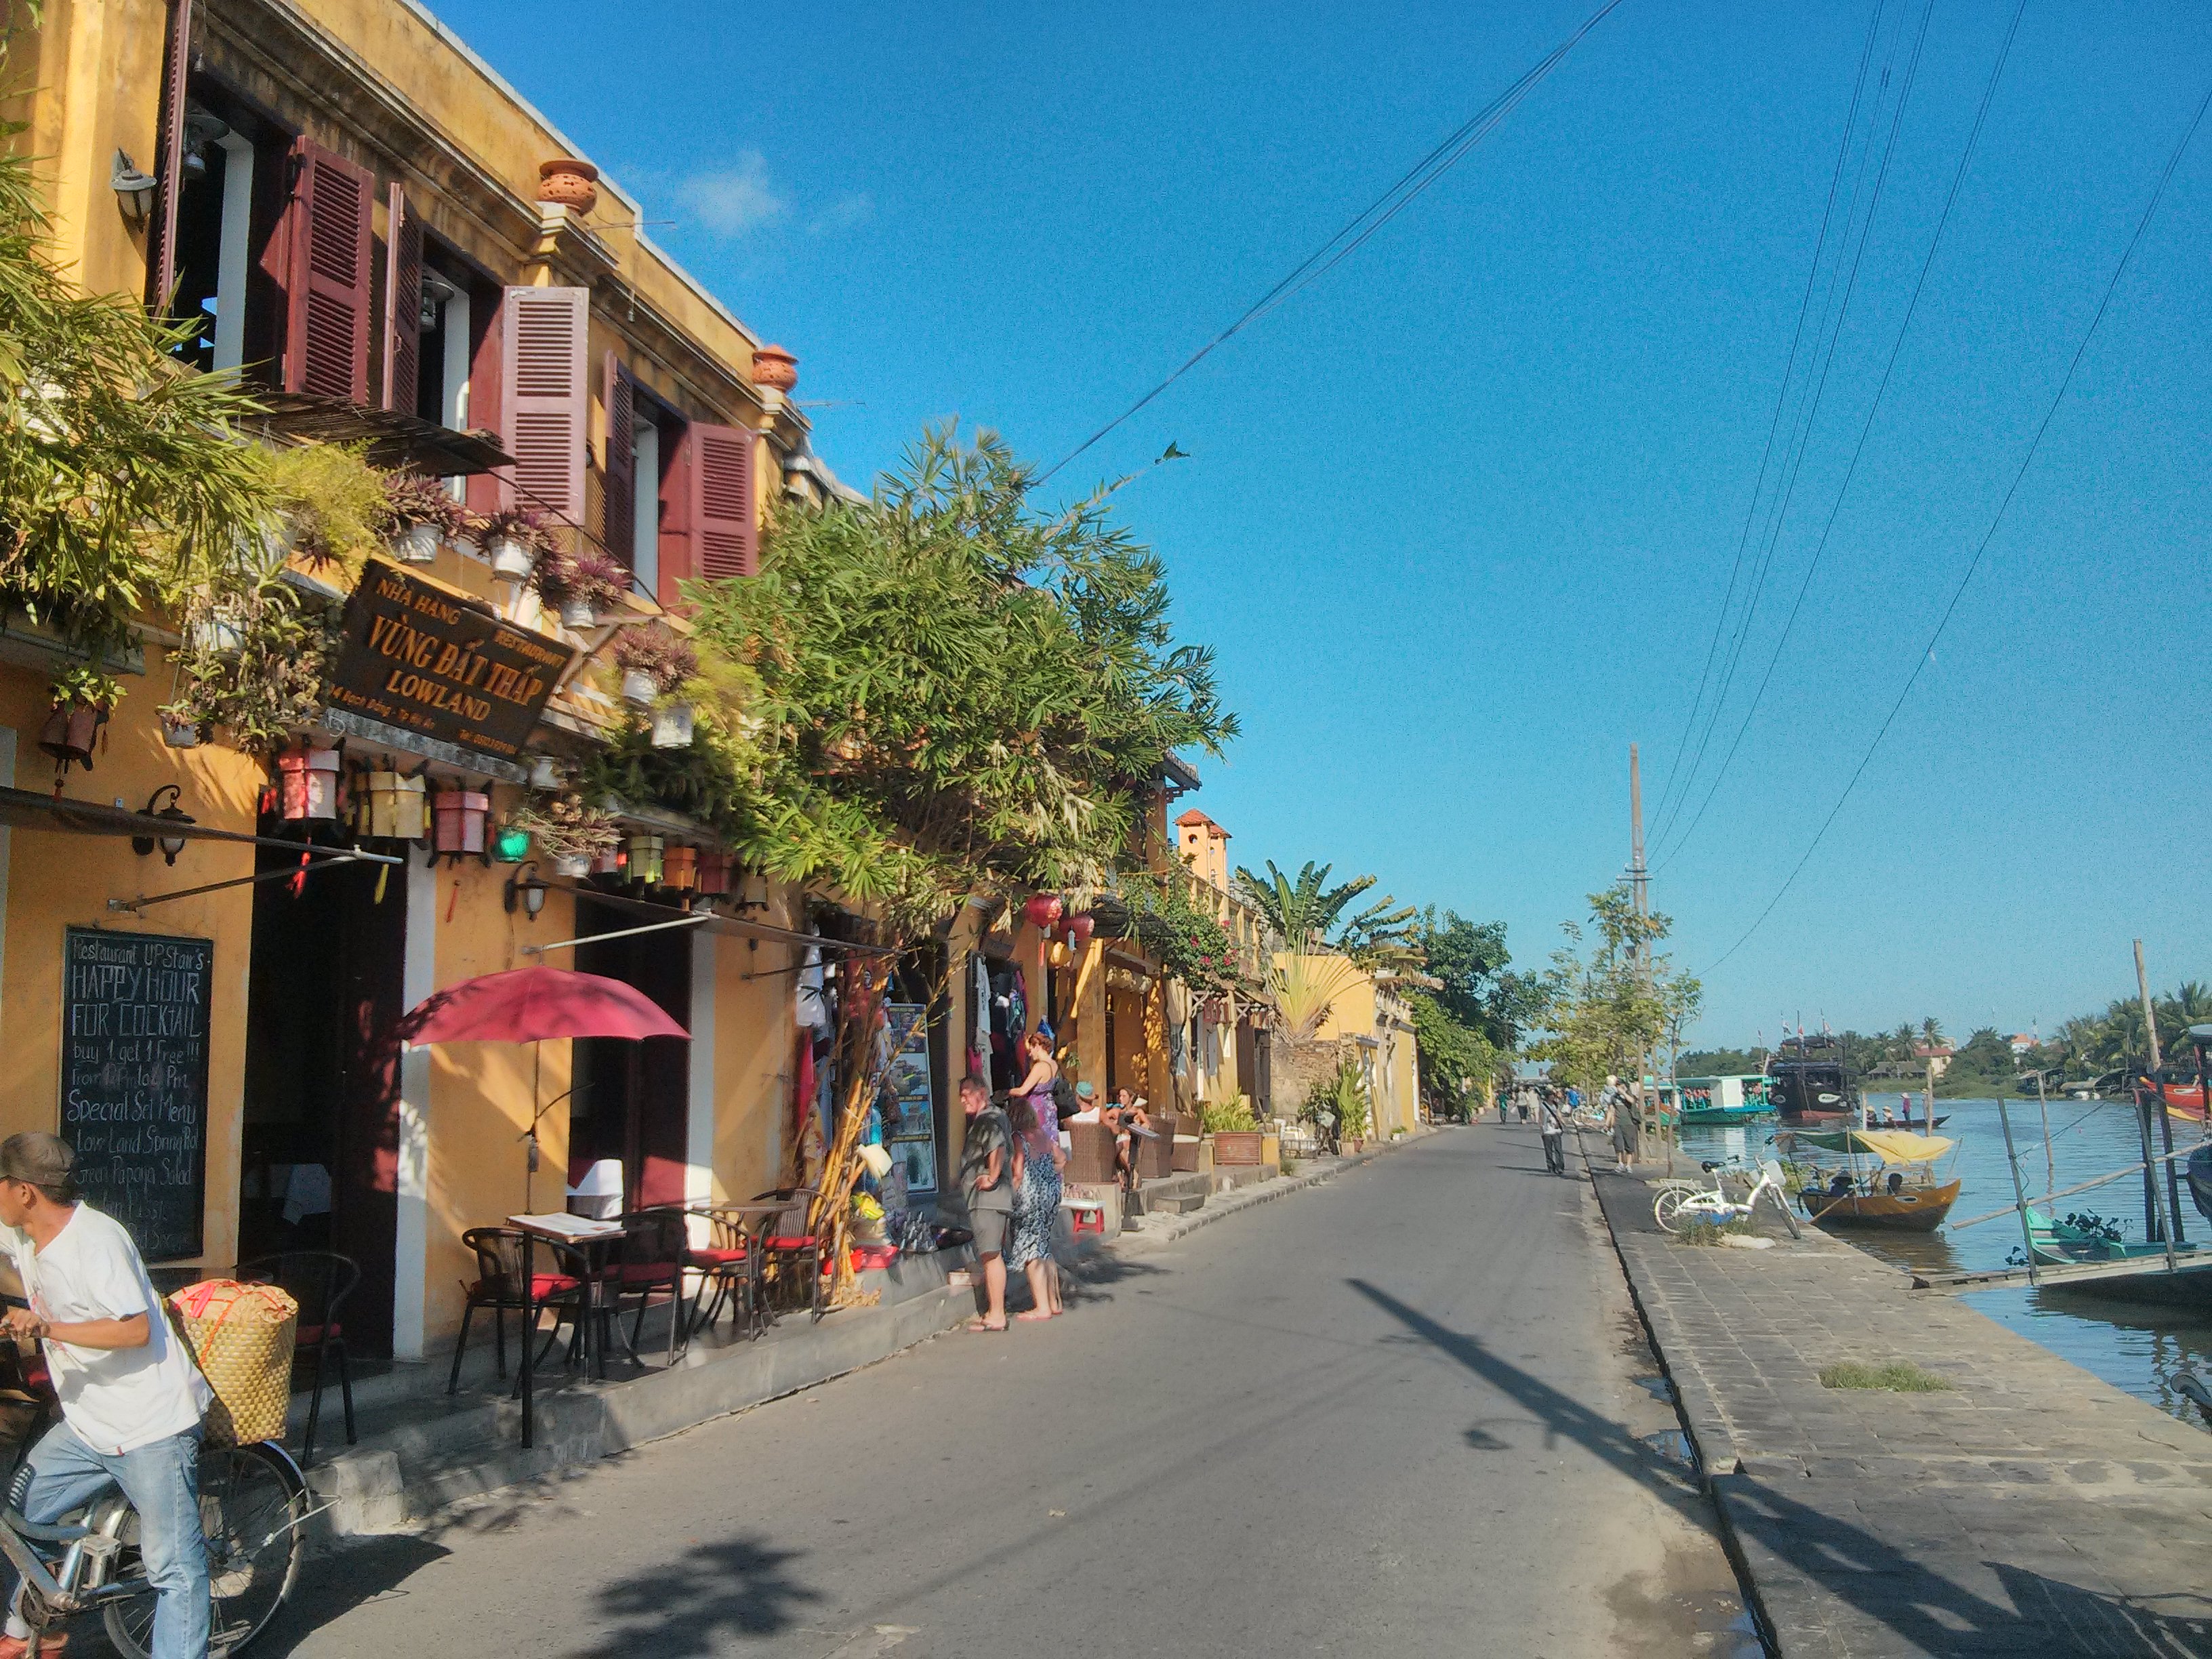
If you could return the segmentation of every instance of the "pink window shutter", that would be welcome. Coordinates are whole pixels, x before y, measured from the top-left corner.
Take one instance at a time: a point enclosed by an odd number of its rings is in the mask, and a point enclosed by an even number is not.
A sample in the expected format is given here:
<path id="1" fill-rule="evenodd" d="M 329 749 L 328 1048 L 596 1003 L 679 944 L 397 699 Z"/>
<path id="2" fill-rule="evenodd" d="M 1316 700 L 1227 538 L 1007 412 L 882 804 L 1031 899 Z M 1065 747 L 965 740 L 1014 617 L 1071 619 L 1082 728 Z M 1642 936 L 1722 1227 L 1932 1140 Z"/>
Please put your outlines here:
<path id="1" fill-rule="evenodd" d="M 693 524 L 697 573 L 704 580 L 720 580 L 753 575 L 757 570 L 757 526 L 754 514 L 753 459 L 755 435 L 749 428 L 696 424 L 690 428 L 693 443 Z"/>
<path id="2" fill-rule="evenodd" d="M 612 556 L 634 568 L 636 519 L 635 434 L 635 380 L 611 349 L 604 360 L 603 387 L 607 413 L 603 498 L 605 520 L 602 540 Z"/>
<path id="3" fill-rule="evenodd" d="M 423 236 L 422 223 L 410 210 L 403 187 L 395 183 L 389 187 L 387 222 L 382 408 L 410 416 L 416 413 L 419 368 L 419 346 Z"/>
<path id="4" fill-rule="evenodd" d="M 284 352 L 284 389 L 329 396 L 361 404 L 368 403 L 373 246 L 370 213 L 375 182 L 368 172 L 302 137 L 293 147 L 293 194 L 286 216 L 288 325 Z"/>
<path id="5" fill-rule="evenodd" d="M 586 368 L 589 291 L 580 288 L 507 287 L 501 310 L 501 416 L 506 449 L 515 459 L 510 493 L 514 503 L 582 526 L 585 519 L 588 396 Z"/>

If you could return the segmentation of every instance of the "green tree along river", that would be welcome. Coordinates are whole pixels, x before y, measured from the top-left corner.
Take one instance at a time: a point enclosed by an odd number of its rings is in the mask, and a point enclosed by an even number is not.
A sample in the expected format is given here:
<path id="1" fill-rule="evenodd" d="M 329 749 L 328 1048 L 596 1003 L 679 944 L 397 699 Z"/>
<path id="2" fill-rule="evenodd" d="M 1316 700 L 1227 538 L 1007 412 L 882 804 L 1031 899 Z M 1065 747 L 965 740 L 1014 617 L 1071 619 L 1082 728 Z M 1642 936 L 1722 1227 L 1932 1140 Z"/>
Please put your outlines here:
<path id="1" fill-rule="evenodd" d="M 1969 1305 L 2105 1380 L 2187 1421 L 2199 1421 L 2196 1410 L 2172 1385 L 2177 1374 L 2193 1370 L 2212 1382 L 2212 1291 L 2191 1307 L 2123 1302 L 2085 1286 L 2003 1289 L 1972 1294 Z M 2051 1102 L 2051 1164 L 2061 1188 L 2129 1165 L 2142 1156 L 2135 1109 L 2126 1102 Z M 2002 1267 L 2023 1248 L 2017 1222 L 2010 1213 L 1962 1230 L 1947 1226 L 1931 1236 L 1839 1230 L 1835 1235 L 1899 1267 L 1952 1271 Z M 1964 1183 L 1954 1214 L 1963 1220 L 2011 1203 L 2014 1196 L 1997 1106 L 1994 1100 L 1940 1100 L 1937 1113 L 1949 1117 L 1941 1133 L 1959 1141 L 1954 1172 Z M 2142 1177 L 2132 1175 L 2057 1202 L 2058 1213 L 2092 1212 L 2118 1224 L 2128 1241 L 2144 1239 Z M 1744 1128 L 1685 1127 L 1681 1150 L 1691 1158 L 1771 1156 L 1770 1121 Z M 2008 1102 L 2024 1188 L 2031 1200 L 2048 1189 L 2044 1139 L 2037 1102 Z M 2194 1209 L 2185 1182 L 2182 1186 L 2182 1236 L 2196 1242 L 2212 1238 L 2212 1224 Z M 1869 1094 L 1869 1104 L 1877 1113 L 1898 1110 L 1899 1095 Z M 2200 1133 L 2198 1125 L 2174 1121 L 2177 1149 Z"/>

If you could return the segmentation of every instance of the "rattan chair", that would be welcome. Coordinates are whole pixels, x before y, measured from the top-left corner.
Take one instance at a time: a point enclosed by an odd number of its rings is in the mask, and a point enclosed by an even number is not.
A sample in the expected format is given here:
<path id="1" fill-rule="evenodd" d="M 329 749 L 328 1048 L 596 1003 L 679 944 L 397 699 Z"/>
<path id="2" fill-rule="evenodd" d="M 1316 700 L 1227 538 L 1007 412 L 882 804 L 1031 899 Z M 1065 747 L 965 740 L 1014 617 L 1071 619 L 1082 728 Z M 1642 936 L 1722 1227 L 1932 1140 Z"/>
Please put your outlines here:
<path id="1" fill-rule="evenodd" d="M 497 1376 L 502 1382 L 507 1375 L 503 1320 L 509 1310 L 523 1316 L 528 1305 L 557 1310 L 556 1324 L 540 1356 L 551 1351 L 563 1322 L 572 1326 L 571 1352 L 580 1350 L 586 1289 L 582 1261 L 567 1246 L 511 1228 L 478 1227 L 464 1231 L 461 1243 L 476 1255 L 479 1278 L 467 1287 L 463 1322 L 454 1351 L 447 1393 L 457 1391 L 471 1321 L 478 1308 L 489 1308 L 493 1315 Z M 526 1243 L 549 1253 L 556 1270 L 533 1272 L 530 1303 L 526 1303 L 521 1286 Z M 530 1332 L 523 1331 L 522 1340 L 530 1340 Z"/>

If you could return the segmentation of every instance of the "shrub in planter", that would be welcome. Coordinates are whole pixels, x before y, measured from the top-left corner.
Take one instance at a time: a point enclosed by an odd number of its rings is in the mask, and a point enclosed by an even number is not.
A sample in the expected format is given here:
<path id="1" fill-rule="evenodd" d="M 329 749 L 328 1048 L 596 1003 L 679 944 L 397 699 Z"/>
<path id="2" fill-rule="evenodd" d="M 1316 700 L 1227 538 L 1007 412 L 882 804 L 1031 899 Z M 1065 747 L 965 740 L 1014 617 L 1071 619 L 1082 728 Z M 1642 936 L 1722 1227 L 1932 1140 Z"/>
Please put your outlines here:
<path id="1" fill-rule="evenodd" d="M 386 476 L 367 463 L 357 447 L 309 442 L 272 451 L 257 451 L 258 464 L 276 501 L 293 553 L 313 564 L 336 564 L 349 578 L 356 577 L 367 556 L 385 548 L 392 522 Z"/>
<path id="2" fill-rule="evenodd" d="M 162 712 L 165 721 L 227 727 L 236 747 L 255 753 L 272 753 L 299 727 L 312 724 L 321 705 L 325 670 L 337 646 L 337 612 L 313 610 L 296 591 L 274 577 L 251 587 L 204 590 L 187 601 L 184 647 L 174 656 L 181 689 Z"/>
<path id="3" fill-rule="evenodd" d="M 563 876 L 574 878 L 587 873 L 595 856 L 613 852 L 621 843 L 621 832 L 615 818 L 587 803 L 583 795 L 572 790 L 535 793 L 526 797 L 507 818 L 507 828 L 526 831 Z"/>
<path id="4" fill-rule="evenodd" d="M 628 585 L 629 572 L 618 561 L 592 547 L 571 554 L 555 551 L 539 558 L 531 580 L 544 605 L 558 611 L 563 627 L 589 629 L 617 605 Z"/>
<path id="5" fill-rule="evenodd" d="M 477 531 L 491 557 L 493 575 L 497 579 L 519 583 L 529 580 L 540 560 L 556 550 L 549 524 L 541 515 L 529 509 L 517 507 L 497 512 L 479 521 Z"/>
<path id="6" fill-rule="evenodd" d="M 112 708 L 124 694 L 116 678 L 88 663 L 73 666 L 57 677 L 51 688 L 52 705 L 39 738 L 39 748 L 56 759 L 64 773 L 74 763 L 92 769 L 94 748 Z"/>
<path id="7" fill-rule="evenodd" d="M 402 562 L 420 564 L 432 562 L 441 543 L 459 541 L 469 526 L 472 516 L 453 498 L 442 482 L 412 473 L 395 473 L 386 476 L 386 504 L 393 535 L 395 550 Z"/>

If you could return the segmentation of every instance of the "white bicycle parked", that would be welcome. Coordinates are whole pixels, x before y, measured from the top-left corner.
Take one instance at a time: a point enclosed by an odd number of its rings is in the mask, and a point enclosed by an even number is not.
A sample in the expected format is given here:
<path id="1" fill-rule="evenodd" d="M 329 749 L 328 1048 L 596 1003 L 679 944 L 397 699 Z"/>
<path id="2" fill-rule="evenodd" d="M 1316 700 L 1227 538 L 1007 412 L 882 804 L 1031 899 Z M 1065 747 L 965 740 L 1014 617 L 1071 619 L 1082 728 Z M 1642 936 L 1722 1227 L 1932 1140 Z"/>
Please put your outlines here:
<path id="1" fill-rule="evenodd" d="M 1741 1164 L 1705 1161 L 1701 1165 L 1714 1182 L 1710 1189 L 1689 1182 L 1675 1182 L 1664 1185 L 1654 1199 L 1653 1212 L 1655 1222 L 1669 1235 L 1693 1224 L 1717 1225 L 1754 1215 L 1761 1194 L 1770 1194 L 1793 1240 L 1802 1236 L 1790 1204 L 1783 1170 L 1776 1159 L 1763 1160 L 1755 1170 Z M 1741 1201 L 1730 1197 L 1726 1188 L 1730 1177 L 1750 1183 L 1747 1195 Z"/>

